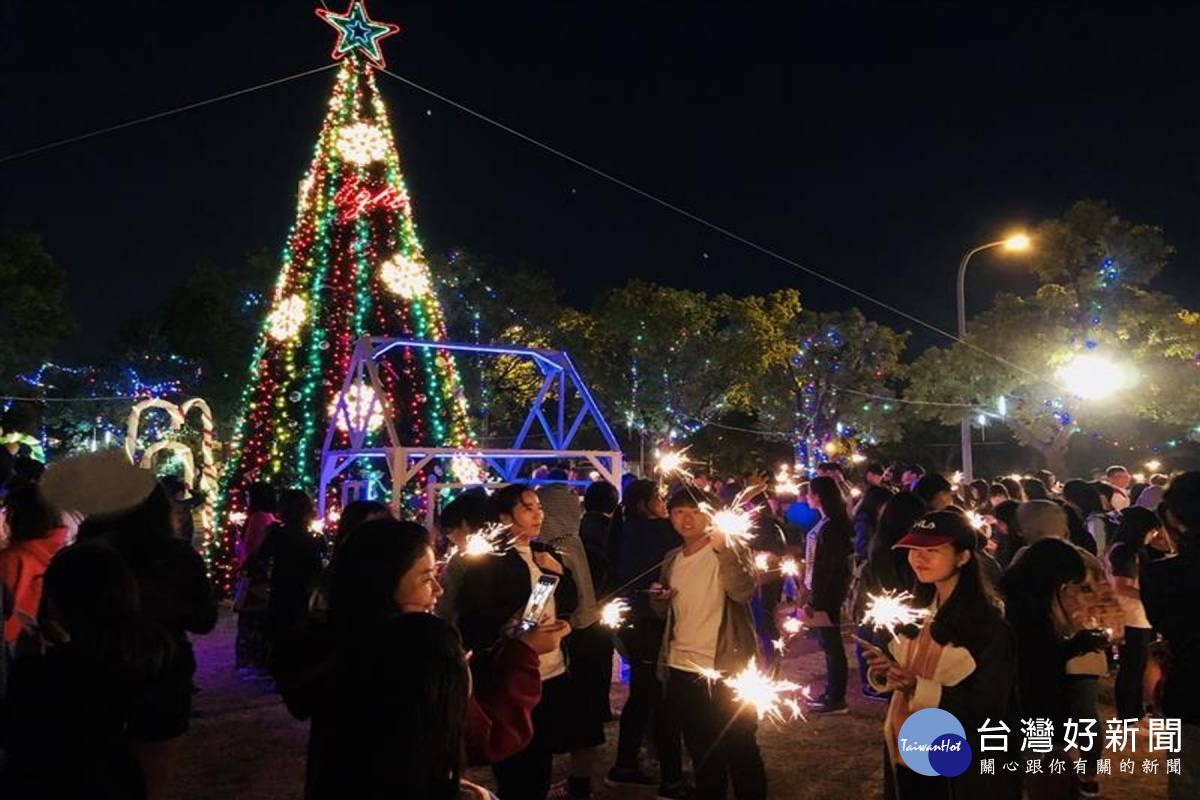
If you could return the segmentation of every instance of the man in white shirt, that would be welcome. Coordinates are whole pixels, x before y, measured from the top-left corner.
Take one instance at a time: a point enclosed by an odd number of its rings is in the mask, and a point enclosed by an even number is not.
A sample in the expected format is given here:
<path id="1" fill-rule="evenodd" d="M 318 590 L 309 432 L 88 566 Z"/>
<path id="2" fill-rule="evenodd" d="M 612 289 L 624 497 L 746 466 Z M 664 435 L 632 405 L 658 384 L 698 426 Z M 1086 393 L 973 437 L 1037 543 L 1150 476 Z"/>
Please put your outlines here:
<path id="1" fill-rule="evenodd" d="M 721 534 L 710 532 L 710 519 L 699 507 L 698 493 L 686 488 L 675 493 L 667 503 L 672 525 L 684 540 L 684 547 L 669 552 L 663 563 L 660 583 L 651 587 L 653 604 L 666 618 L 660 673 L 666 688 L 665 711 L 676 717 L 695 768 L 696 800 L 724 800 L 728 783 L 732 782 L 737 800 L 763 800 L 767 796 L 765 771 L 756 740 L 756 713 L 736 703 L 727 685 L 707 679 L 702 672 L 714 669 L 726 675 L 741 671 L 758 652 L 749 603 L 755 592 L 755 577 L 748 550 L 730 547 Z"/>

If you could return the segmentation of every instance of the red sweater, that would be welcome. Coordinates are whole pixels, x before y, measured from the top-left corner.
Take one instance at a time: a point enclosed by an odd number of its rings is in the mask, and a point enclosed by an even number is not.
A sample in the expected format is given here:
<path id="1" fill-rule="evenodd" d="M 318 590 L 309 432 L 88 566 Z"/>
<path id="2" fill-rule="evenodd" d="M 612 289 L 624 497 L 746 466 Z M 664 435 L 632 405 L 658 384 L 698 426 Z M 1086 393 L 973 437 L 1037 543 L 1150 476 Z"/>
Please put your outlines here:
<path id="1" fill-rule="evenodd" d="M 0 552 L 0 580 L 6 593 L 13 598 L 13 607 L 4 623 L 4 642 L 9 643 L 16 641 L 23 627 L 17 611 L 36 619 L 42 593 L 43 576 L 53 555 L 64 546 L 67 534 L 67 527 L 53 528 L 44 538 L 15 543 Z"/>
<path id="2" fill-rule="evenodd" d="M 466 727 L 467 760 L 470 765 L 494 764 L 516 755 L 528 745 L 533 735 L 531 712 L 541 698 L 541 682 L 538 656 L 530 647 L 516 640 L 508 640 L 494 648 L 472 656 L 471 667 L 474 689 L 468 700 Z"/>

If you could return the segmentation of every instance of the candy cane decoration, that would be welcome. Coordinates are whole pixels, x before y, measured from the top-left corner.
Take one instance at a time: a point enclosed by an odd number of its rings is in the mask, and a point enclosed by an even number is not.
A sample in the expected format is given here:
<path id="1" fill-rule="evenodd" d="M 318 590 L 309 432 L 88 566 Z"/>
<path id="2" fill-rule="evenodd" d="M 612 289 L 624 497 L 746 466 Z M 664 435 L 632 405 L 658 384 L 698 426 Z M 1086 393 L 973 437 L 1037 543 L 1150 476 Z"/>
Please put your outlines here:
<path id="1" fill-rule="evenodd" d="M 142 414 L 148 409 L 159 408 L 167 411 L 171 431 L 179 431 L 184 425 L 188 414 L 194 409 L 199 409 L 201 420 L 201 443 L 200 450 L 201 464 L 199 484 L 196 483 L 195 459 L 190 447 L 178 441 L 166 440 L 154 443 L 143 452 L 140 465 L 145 468 L 152 468 L 155 454 L 165 449 L 170 450 L 180 455 L 184 465 L 184 482 L 190 489 L 197 488 L 206 495 L 200 514 L 200 521 L 206 548 L 211 537 L 213 528 L 214 506 L 218 486 L 214 454 L 215 450 L 213 414 L 207 402 L 200 398 L 193 398 L 177 405 L 161 398 L 148 398 L 132 406 L 128 421 L 125 450 L 132 463 L 139 463 L 136 458 L 137 442 Z"/>
<path id="2" fill-rule="evenodd" d="M 144 469 L 153 470 L 154 460 L 155 455 L 164 450 L 168 450 L 177 454 L 183 463 L 184 473 L 184 481 L 189 487 L 193 485 L 195 478 L 195 471 L 194 456 L 190 448 L 184 443 L 173 440 L 163 440 L 153 444 L 144 451 L 139 466 Z"/>
<path id="3" fill-rule="evenodd" d="M 160 398 L 149 398 L 134 405 L 131 410 L 127 425 L 127 434 L 125 440 L 125 450 L 131 463 L 139 463 L 135 457 L 136 446 L 139 430 L 141 417 L 144 411 L 150 408 L 160 408 L 165 410 L 170 418 L 170 429 L 179 430 L 184 422 L 184 415 L 178 406 Z"/>
<path id="4" fill-rule="evenodd" d="M 179 408 L 185 420 L 192 408 L 199 409 L 201 417 L 201 473 L 198 488 L 205 496 L 205 502 L 201 509 L 201 526 L 205 533 L 206 546 L 213 527 L 214 505 L 218 487 L 214 455 L 214 430 L 213 415 L 207 402 L 200 398 L 186 400 Z"/>

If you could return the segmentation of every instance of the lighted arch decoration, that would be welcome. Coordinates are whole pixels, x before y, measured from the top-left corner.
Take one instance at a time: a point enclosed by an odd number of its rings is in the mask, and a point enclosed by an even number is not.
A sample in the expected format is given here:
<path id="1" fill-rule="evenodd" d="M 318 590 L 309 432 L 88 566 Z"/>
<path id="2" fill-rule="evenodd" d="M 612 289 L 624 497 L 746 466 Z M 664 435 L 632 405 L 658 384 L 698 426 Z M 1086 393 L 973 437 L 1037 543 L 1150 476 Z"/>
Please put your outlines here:
<path id="1" fill-rule="evenodd" d="M 163 409 L 168 415 L 171 430 L 179 430 L 184 422 L 184 416 L 178 405 L 161 398 L 148 398 L 133 405 L 127 423 L 127 431 L 125 439 L 125 451 L 132 464 L 138 464 L 136 453 L 142 415 L 149 409 Z"/>
<path id="2" fill-rule="evenodd" d="M 318 502 L 320 517 L 325 517 L 330 486 L 353 464 L 361 460 L 382 461 L 390 476 L 393 505 L 396 511 L 404 488 L 434 460 L 462 466 L 467 458 L 479 465 L 479 476 L 492 475 L 499 482 L 514 482 L 524 460 L 586 459 L 603 479 L 620 488 L 623 458 L 616 438 L 570 358 L 564 352 L 498 345 L 482 345 L 388 337 L 364 336 L 357 341 L 338 400 L 333 406 L 322 449 Z M 390 398 L 379 378 L 378 362 L 390 352 L 413 348 L 523 358 L 535 364 L 544 380 L 510 448 L 429 447 L 403 442 L 397 434 Z M 590 421 L 609 449 L 601 450 L 574 449 L 572 445 L 581 428 Z M 526 444 L 535 428 L 551 444 L 549 449 L 528 448 Z M 368 408 L 352 408 L 345 398 L 370 397 Z M 381 411 L 383 419 L 382 433 L 368 426 L 368 420 Z M 542 407 L 552 391 L 555 399 L 549 414 Z M 351 498 L 344 484 L 340 496 L 343 506 Z M 368 384 L 374 391 L 366 393 L 356 388 Z M 370 444 L 382 436 L 382 446 Z"/>
<path id="3" fill-rule="evenodd" d="M 153 471 L 156 457 L 160 453 L 165 451 L 173 453 L 179 457 L 183 465 L 184 474 L 183 479 L 186 485 L 190 487 L 195 485 L 195 464 L 193 452 L 186 444 L 173 440 L 161 440 L 151 445 L 145 449 L 138 464 L 141 468 Z"/>
<path id="4" fill-rule="evenodd" d="M 200 520 L 206 547 L 212 534 L 214 507 L 218 486 L 215 459 L 214 421 L 210 406 L 202 398 L 191 398 L 178 405 L 161 398 L 148 398 L 135 404 L 130 411 L 125 442 L 125 451 L 131 462 L 148 469 L 152 467 L 154 456 L 165 449 L 178 453 L 184 465 L 184 480 L 189 488 L 195 488 L 204 493 L 206 499 L 200 509 Z M 193 412 L 199 412 L 201 436 L 200 454 L 200 474 L 197 482 L 194 452 L 185 443 L 165 439 L 150 445 L 137 459 L 137 446 L 142 416 L 149 409 L 161 409 L 167 413 L 171 431 L 179 431 Z"/>

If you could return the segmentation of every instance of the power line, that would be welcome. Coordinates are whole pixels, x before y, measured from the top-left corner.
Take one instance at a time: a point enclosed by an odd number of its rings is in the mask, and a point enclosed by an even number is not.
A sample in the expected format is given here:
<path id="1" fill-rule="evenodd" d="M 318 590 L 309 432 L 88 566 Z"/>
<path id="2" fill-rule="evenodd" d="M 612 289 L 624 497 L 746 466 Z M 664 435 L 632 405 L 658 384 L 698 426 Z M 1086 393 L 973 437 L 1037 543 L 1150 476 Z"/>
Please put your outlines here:
<path id="1" fill-rule="evenodd" d="M 321 67 L 312 69 L 211 98 L 89 132 L 42 145 L 22 151 L 0 156 L 0 164 L 113 132 L 213 104 L 328 70 L 337 67 L 336 62 Z"/>
<path id="2" fill-rule="evenodd" d="M 1031 370 L 965 340 L 941 328 L 779 253 L 598 168 L 448 97 L 389 70 L 380 68 L 381 72 L 434 98 L 602 178 L 741 244 L 801 271 L 951 340 L 1040 381 L 1056 384 Z"/>

